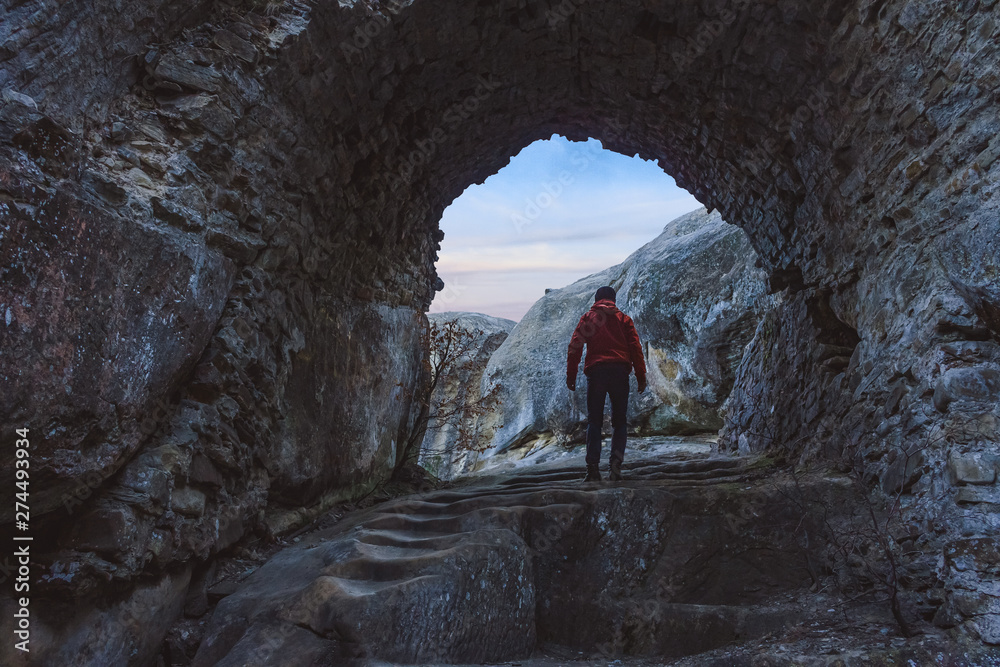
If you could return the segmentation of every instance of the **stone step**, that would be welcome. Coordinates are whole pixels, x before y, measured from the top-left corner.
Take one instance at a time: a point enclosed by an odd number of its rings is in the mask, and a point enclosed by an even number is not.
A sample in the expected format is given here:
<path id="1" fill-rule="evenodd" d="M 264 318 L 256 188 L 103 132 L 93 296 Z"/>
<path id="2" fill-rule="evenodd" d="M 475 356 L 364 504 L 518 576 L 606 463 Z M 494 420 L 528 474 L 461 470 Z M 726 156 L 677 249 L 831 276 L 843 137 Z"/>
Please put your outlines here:
<path id="1" fill-rule="evenodd" d="M 434 515 L 424 516 L 412 514 L 392 512 L 378 515 L 365 523 L 365 527 L 377 529 L 417 531 L 418 530 L 426 530 L 443 533 L 455 533 L 462 532 L 462 523 L 463 517 L 459 515 Z"/>
<path id="2" fill-rule="evenodd" d="M 435 533 L 427 531 L 382 530 L 363 527 L 356 534 L 356 539 L 360 542 L 375 545 L 393 546 L 403 549 L 440 549 L 449 548 L 462 537 L 463 533 Z"/>
<path id="3" fill-rule="evenodd" d="M 709 478 L 715 475 L 730 474 L 745 467 L 745 462 L 738 459 L 714 459 L 705 461 L 666 461 L 662 460 L 640 461 L 623 465 L 623 474 L 627 480 L 631 476 L 640 476 L 645 479 L 657 476 L 665 478 L 698 475 Z M 500 481 L 498 485 L 506 487 L 522 487 L 534 485 L 549 485 L 562 482 L 581 482 L 586 473 L 586 467 L 581 467 L 526 474 L 522 474 Z M 606 479 L 607 467 L 602 463 L 601 474 Z"/>
<path id="4" fill-rule="evenodd" d="M 475 493 L 450 494 L 451 501 L 447 503 L 423 503 L 412 506 L 408 504 L 397 506 L 405 509 L 411 507 L 416 510 L 425 511 L 432 513 L 442 508 L 451 508 L 452 513 L 467 512 L 477 507 L 498 506 L 506 506 L 529 502 L 534 505 L 553 502 L 556 494 L 565 499 L 579 496 L 583 489 L 571 486 L 554 486 L 545 488 L 532 487 L 521 489 L 496 489 L 484 488 Z"/>
<path id="5" fill-rule="evenodd" d="M 482 663 L 527 658 L 541 641 L 572 648 L 586 655 L 678 657 L 779 631 L 799 619 L 800 607 L 776 605 L 776 598 L 809 582 L 794 535 L 801 517 L 790 512 L 780 490 L 747 477 L 747 460 L 718 458 L 680 459 L 654 457 L 629 461 L 624 483 L 583 484 L 583 467 L 556 467 L 465 481 L 448 488 L 387 502 L 351 518 L 351 526 L 315 535 L 264 564 L 235 594 L 223 599 L 208 630 L 201 666 L 226 656 L 235 662 L 268 632 L 280 634 L 275 655 L 295 653 L 299 627 L 309 629 L 331 652 L 361 650 L 368 658 L 402 664 Z M 731 510 L 741 502 L 756 512 L 736 515 Z M 843 488 L 832 483 L 822 493 L 838 494 Z"/>
<path id="6" fill-rule="evenodd" d="M 423 575 L 430 569 L 441 566 L 442 559 L 452 554 L 452 549 L 438 550 L 422 550 L 418 556 L 411 553 L 404 554 L 396 547 L 377 547 L 369 544 L 366 552 L 356 558 L 340 562 L 327 571 L 341 578 L 357 581 L 372 581 L 381 582 L 409 580 Z"/>

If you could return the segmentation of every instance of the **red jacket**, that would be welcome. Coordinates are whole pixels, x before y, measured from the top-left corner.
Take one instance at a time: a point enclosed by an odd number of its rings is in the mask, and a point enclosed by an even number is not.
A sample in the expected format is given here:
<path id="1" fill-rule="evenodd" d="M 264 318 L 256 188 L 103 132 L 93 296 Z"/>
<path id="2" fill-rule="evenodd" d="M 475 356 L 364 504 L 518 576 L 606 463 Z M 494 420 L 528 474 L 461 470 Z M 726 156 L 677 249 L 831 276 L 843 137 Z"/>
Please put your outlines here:
<path id="1" fill-rule="evenodd" d="M 630 364 L 638 378 L 645 378 L 646 369 L 640 340 L 632 320 L 618 309 L 612 300 L 600 300 L 595 303 L 589 311 L 582 316 L 572 336 L 568 351 L 567 378 L 575 382 L 585 343 L 587 348 L 584 370 L 585 375 L 596 364 L 609 362 Z"/>

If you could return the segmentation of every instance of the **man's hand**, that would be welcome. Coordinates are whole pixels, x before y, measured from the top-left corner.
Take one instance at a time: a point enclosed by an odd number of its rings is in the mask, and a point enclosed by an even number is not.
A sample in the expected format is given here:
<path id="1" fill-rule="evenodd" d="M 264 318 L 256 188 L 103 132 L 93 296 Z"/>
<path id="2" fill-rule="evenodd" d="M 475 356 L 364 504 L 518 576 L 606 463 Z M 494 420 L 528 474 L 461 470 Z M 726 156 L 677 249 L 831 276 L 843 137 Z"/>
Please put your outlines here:
<path id="1" fill-rule="evenodd" d="M 637 378 L 638 390 L 639 393 L 643 393 L 647 387 L 647 382 L 645 377 Z"/>
<path id="2" fill-rule="evenodd" d="M 567 376 L 566 384 L 569 390 L 571 391 L 575 391 L 576 389 L 576 382 L 575 378 L 568 378 Z"/>

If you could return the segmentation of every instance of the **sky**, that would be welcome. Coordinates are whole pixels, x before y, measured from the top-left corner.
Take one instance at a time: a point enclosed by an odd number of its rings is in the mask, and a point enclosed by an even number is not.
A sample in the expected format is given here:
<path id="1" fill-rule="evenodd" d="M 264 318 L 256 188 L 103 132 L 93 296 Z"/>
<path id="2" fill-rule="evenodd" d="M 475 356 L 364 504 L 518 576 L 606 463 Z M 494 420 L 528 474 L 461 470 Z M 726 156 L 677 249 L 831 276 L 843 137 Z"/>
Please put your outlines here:
<path id="1" fill-rule="evenodd" d="M 433 300 L 429 312 L 470 311 L 518 320 L 548 288 L 560 288 L 618 263 L 659 234 L 668 222 L 701 206 L 695 198 L 680 187 L 655 163 L 605 150 L 596 139 L 575 143 L 555 134 L 551 139 L 537 141 L 524 148 L 508 165 L 479 185 L 470 185 L 444 212 L 439 225 L 445 234 L 436 267 L 446 287 Z"/>

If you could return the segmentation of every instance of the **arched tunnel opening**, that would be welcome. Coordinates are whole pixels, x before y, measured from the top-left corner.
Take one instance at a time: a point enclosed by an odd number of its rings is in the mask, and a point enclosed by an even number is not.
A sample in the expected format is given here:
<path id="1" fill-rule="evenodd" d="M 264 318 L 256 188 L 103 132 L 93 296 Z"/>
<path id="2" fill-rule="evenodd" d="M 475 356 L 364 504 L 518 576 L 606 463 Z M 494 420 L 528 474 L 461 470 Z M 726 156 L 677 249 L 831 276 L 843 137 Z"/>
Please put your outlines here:
<path id="1" fill-rule="evenodd" d="M 570 448 L 586 443 L 588 381 L 581 372 L 574 373 L 581 392 L 566 388 L 567 346 L 580 317 L 592 307 L 596 290 L 605 284 L 617 291 L 616 304 L 634 322 L 642 357 L 629 393 L 626 428 L 632 438 L 695 436 L 705 447 L 723 426 L 722 407 L 732 390 L 743 353 L 764 313 L 777 302 L 767 286 L 767 275 L 744 233 L 706 210 L 655 163 L 605 150 L 597 140 L 574 142 L 557 136 L 525 146 L 506 166 L 479 185 L 469 186 L 445 211 L 439 225 L 443 236 L 435 267 L 444 284 L 429 307 L 431 391 L 421 442 L 406 441 L 410 447 L 420 446 L 419 463 L 441 479 L 503 465 L 522 465 L 571 455 Z M 650 391 L 637 391 L 640 372 Z M 611 432 L 611 413 L 605 410 L 605 431 Z"/>
<path id="2" fill-rule="evenodd" d="M 997 345 L 997 26 L 994 2 L 714 0 L 615 4 L 571 1 L 339 3 L 134 3 L 123 9 L 110 2 L 49 15 L 30 0 L 7 11 L 14 46 L 0 52 L 0 248 L 4 437 L 30 453 L 31 612 L 36 633 L 28 664 L 152 664 L 174 619 L 199 611 L 215 561 L 258 540 L 286 537 L 339 503 L 368 493 L 391 468 L 412 422 L 424 371 L 426 312 L 435 292 L 436 225 L 447 203 L 497 170 L 523 145 L 556 134 L 658 162 L 683 187 L 746 233 L 781 303 L 758 324 L 735 377 L 718 452 L 783 462 L 783 471 L 840 471 L 895 500 L 908 516 L 884 544 L 914 554 L 884 587 L 913 623 L 972 651 L 989 652 L 1000 640 L 993 590 L 998 563 L 995 524 L 1000 356 Z M 517 595 L 471 616 L 417 590 L 382 586 L 400 572 L 383 562 L 366 588 L 345 582 L 362 550 L 405 548 L 390 533 L 456 502 L 504 515 L 460 494 L 402 502 L 397 513 L 363 525 L 364 540 L 302 544 L 303 562 L 342 562 L 345 570 L 317 578 L 289 567 L 279 587 L 229 593 L 213 614 L 213 635 L 189 651 L 196 664 L 275 663 L 275 649 L 298 643 L 321 656 L 367 640 L 337 617 L 344 612 L 406 630 L 385 657 L 418 660 L 425 618 L 464 618 L 433 659 L 500 659 L 506 634 L 486 631 L 502 609 L 544 609 Z M 597 517 L 651 517 L 644 537 L 665 528 L 651 518 L 690 516 L 664 500 L 643 499 L 657 513 L 628 512 L 637 500 L 623 490 L 579 525 L 527 510 L 453 553 L 477 553 L 486 574 L 545 550 L 531 535 L 546 522 L 575 526 L 571 545 L 608 532 Z M 314 596 L 278 626 L 254 625 L 244 603 L 294 588 Z M 717 516 L 720 534 L 739 533 L 760 507 L 788 513 L 795 503 L 725 496 L 720 486 L 713 507 L 737 502 L 736 522 Z M 479 585 L 440 572 L 447 604 Z M 17 458 L 8 454 L 0 467 L 0 486 L 17 489 Z M 22 602 L 6 589 L 0 601 L 7 631 Z M 463 522 L 440 517 L 439 552 Z M 626 555 L 585 549 L 598 568 Z M 574 491 L 549 502 L 596 507 Z M 546 581 L 560 581 L 554 560 L 539 559 Z M 17 534 L 15 504 L 6 504 L 5 532 Z M 520 633 L 528 617 L 510 611 L 508 632 Z M 27 657 L 6 643 L 0 653 L 11 665 Z M 724 642 L 747 621 L 726 616 Z M 674 656 L 653 638 L 637 650 Z M 497 546 L 495 529 L 521 536 Z M 837 506 L 865 510 L 865 500 L 855 497 Z M 652 595 L 650 577 L 627 580 Z M 707 475 L 682 466 L 655 473 Z M 290 551 L 266 567 L 290 566 Z M 676 529 L 694 535 L 710 521 Z M 656 553 L 671 553 L 665 532 Z M 514 496 L 529 482 L 508 481 Z"/>

